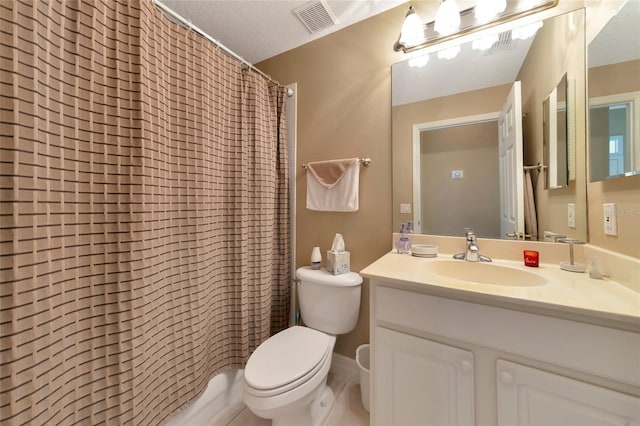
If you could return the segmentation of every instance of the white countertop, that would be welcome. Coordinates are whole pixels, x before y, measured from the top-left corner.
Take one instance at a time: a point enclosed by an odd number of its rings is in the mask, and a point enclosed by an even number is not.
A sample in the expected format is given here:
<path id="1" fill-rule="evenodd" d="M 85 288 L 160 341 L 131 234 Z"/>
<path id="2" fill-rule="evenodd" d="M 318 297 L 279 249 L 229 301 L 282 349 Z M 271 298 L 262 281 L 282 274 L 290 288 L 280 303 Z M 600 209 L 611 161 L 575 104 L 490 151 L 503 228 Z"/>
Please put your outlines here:
<path id="1" fill-rule="evenodd" d="M 562 270 L 558 264 L 541 263 L 537 268 L 525 267 L 522 261 L 493 259 L 493 264 L 523 270 L 537 274 L 545 278 L 549 283 L 538 286 L 521 286 L 493 285 L 463 281 L 435 274 L 420 265 L 426 262 L 452 261 L 452 254 L 440 254 L 435 258 L 420 258 L 391 251 L 361 271 L 361 275 L 371 279 L 382 280 L 395 287 L 428 293 L 432 295 L 469 301 L 548 315 L 556 316 L 640 332 L 640 294 L 612 280 L 602 280 L 590 278 L 588 273 L 575 273 Z"/>

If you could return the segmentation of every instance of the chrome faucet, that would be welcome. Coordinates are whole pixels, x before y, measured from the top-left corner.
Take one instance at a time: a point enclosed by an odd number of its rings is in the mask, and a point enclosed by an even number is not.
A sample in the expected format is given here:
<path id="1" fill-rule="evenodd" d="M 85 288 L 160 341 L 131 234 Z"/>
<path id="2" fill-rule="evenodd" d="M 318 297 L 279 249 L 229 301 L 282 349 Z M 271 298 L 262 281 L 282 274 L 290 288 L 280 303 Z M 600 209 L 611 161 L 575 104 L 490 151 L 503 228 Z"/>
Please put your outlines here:
<path id="1" fill-rule="evenodd" d="M 466 250 L 464 253 L 460 253 L 453 255 L 454 259 L 464 260 L 472 262 L 490 262 L 492 261 L 489 257 L 479 254 L 479 248 L 476 241 L 476 237 L 473 229 L 469 228 L 465 228 L 466 244 Z"/>

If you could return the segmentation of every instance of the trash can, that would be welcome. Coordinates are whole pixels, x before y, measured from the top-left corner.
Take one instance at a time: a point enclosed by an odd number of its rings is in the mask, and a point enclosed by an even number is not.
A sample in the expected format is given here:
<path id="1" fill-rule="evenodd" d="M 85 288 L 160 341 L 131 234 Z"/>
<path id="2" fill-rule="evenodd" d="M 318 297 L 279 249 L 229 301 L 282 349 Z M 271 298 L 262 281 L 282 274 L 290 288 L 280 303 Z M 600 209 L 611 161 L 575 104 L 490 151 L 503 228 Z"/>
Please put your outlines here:
<path id="1" fill-rule="evenodd" d="M 370 344 L 363 344 L 358 347 L 356 351 L 356 362 L 359 368 L 360 381 L 361 397 L 363 406 L 368 413 L 370 410 L 370 398 L 369 392 L 370 386 Z"/>

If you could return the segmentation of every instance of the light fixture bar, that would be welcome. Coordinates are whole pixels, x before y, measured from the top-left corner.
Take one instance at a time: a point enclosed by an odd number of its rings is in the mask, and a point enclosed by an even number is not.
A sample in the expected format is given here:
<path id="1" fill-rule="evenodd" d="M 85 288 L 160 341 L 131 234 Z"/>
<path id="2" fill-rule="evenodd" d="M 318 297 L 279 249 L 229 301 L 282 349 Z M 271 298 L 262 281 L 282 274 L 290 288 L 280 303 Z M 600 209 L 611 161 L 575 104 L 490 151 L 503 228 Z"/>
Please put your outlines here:
<path id="1" fill-rule="evenodd" d="M 434 30 L 434 21 L 424 24 L 424 42 L 413 46 L 405 46 L 399 43 L 394 44 L 394 50 L 406 53 L 412 52 L 439 43 L 447 41 L 460 36 L 465 35 L 518 19 L 556 6 L 560 0 L 543 0 L 533 1 L 529 0 L 527 1 L 507 2 L 507 6 L 505 10 L 494 18 L 486 22 L 479 23 L 474 16 L 474 7 L 463 10 L 460 14 L 461 21 L 459 30 L 452 34 L 443 36 Z"/>

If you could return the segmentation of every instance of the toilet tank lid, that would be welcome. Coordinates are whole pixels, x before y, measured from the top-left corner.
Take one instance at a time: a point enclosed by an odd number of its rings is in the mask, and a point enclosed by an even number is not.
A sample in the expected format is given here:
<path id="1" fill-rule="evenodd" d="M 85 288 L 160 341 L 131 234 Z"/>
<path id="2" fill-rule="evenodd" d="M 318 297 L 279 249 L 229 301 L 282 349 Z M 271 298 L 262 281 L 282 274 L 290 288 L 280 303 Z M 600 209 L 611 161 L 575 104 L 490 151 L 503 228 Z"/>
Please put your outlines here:
<path id="1" fill-rule="evenodd" d="M 319 284 L 343 287 L 352 287 L 360 285 L 363 280 L 359 273 L 351 272 L 345 274 L 333 275 L 323 268 L 319 270 L 314 270 L 307 266 L 297 269 L 296 276 L 302 281 L 310 281 Z"/>

